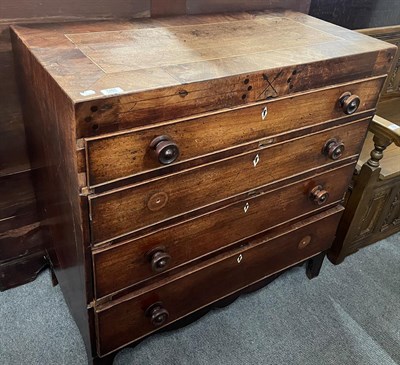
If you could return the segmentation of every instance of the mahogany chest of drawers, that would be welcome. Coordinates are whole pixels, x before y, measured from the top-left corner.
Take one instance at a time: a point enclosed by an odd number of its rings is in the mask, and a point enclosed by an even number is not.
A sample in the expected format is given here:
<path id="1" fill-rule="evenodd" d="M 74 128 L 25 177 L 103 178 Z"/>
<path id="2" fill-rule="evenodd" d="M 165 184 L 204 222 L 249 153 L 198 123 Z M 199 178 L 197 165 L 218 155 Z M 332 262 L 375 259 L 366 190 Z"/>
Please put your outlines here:
<path id="1" fill-rule="evenodd" d="M 267 281 L 270 276 L 299 263 L 308 262 L 309 278 L 317 275 L 326 251 L 330 248 L 343 208 L 341 204 L 381 90 L 396 50 L 394 46 L 298 13 L 288 12 L 259 12 L 146 20 L 14 26 L 12 36 L 25 110 L 26 127 L 42 221 L 51 243 L 48 252 L 52 267 L 86 344 L 89 362 L 102 363 L 110 361 L 117 350 L 214 303 Z"/>

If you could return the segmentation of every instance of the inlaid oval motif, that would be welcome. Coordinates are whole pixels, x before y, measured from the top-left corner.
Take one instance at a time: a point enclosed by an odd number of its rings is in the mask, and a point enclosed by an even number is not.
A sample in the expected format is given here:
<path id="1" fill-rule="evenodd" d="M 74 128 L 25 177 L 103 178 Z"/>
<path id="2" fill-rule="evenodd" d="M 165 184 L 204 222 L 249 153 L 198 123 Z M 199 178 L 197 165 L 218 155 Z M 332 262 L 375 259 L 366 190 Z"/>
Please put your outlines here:
<path id="1" fill-rule="evenodd" d="M 303 237 L 300 241 L 298 245 L 299 250 L 300 249 L 304 248 L 310 244 L 311 240 L 311 236 L 307 235 L 308 236 Z"/>
<path id="2" fill-rule="evenodd" d="M 149 210 L 154 211 L 160 210 L 161 209 L 167 204 L 168 200 L 168 195 L 164 192 L 160 192 L 153 194 L 149 199 L 147 205 Z"/>

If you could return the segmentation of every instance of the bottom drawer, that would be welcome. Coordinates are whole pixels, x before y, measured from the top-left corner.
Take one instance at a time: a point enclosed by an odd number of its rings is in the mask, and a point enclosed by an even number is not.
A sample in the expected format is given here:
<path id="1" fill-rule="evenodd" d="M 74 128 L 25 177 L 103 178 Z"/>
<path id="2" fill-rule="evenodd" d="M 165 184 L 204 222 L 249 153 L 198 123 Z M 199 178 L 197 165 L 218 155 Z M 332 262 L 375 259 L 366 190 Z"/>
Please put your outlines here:
<path id="1" fill-rule="evenodd" d="M 98 348 L 99 356 L 104 355 L 144 336 L 167 324 L 264 278 L 326 250 L 331 246 L 343 208 L 339 206 L 292 225 L 283 230 L 270 232 L 270 233 L 246 242 L 244 246 L 214 259 L 186 270 L 173 277 L 163 279 L 152 285 L 119 299 L 96 308 L 96 321 Z M 153 317 L 151 317 L 149 308 L 153 308 Z"/>

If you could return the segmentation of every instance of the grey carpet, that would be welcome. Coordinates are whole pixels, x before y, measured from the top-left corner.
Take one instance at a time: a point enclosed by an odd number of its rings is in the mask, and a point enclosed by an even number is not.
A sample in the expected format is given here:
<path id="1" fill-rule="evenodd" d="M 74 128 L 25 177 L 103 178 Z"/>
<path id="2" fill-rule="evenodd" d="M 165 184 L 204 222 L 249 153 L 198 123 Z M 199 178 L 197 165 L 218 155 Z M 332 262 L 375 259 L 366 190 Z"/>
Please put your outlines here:
<path id="1" fill-rule="evenodd" d="M 311 281 L 307 280 L 303 268 L 296 268 L 286 273 L 266 287 L 254 293 L 243 296 L 226 308 L 214 310 L 196 322 L 182 329 L 153 336 L 132 349 L 124 349 L 117 356 L 114 364 L 166 365 L 227 364 L 292 364 L 389 365 L 400 364 L 400 233 L 350 256 L 341 266 L 333 266 L 326 260 L 319 277 Z M 59 289 L 51 286 L 49 272 L 44 272 L 35 282 L 0 294 L 0 365 L 85 364 L 87 360 L 83 344 L 76 326 L 69 314 Z"/>

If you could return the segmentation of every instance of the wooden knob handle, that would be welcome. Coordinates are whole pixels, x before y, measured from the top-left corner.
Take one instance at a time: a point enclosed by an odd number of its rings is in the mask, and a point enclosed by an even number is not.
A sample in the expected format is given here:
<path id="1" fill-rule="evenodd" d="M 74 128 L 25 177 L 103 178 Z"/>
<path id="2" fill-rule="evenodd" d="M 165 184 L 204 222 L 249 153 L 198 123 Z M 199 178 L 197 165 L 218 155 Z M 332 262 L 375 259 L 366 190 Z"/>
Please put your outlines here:
<path id="1" fill-rule="evenodd" d="M 167 322 L 169 317 L 169 313 L 163 306 L 162 302 L 157 302 L 153 304 L 146 310 L 145 314 L 148 318 L 149 316 L 150 321 L 153 326 L 157 327 L 161 326 Z"/>
<path id="2" fill-rule="evenodd" d="M 358 95 L 353 95 L 349 92 L 344 92 L 339 99 L 339 103 L 344 113 L 349 115 L 355 113 L 357 110 L 359 106 L 361 101 Z"/>
<path id="3" fill-rule="evenodd" d="M 336 139 L 329 139 L 325 144 L 323 150 L 323 154 L 324 154 L 330 158 L 330 159 L 335 160 L 339 159 L 343 155 L 345 148 L 344 143 L 341 142 Z"/>
<path id="4" fill-rule="evenodd" d="M 177 160 L 179 156 L 180 152 L 177 144 L 173 141 L 167 136 L 158 136 L 151 141 L 150 147 L 154 152 L 159 162 L 164 165 L 170 164 Z"/>
<path id="5" fill-rule="evenodd" d="M 163 248 L 156 248 L 149 252 L 147 255 L 151 264 L 151 268 L 153 272 L 161 272 L 163 271 L 168 267 L 171 257 Z"/>
<path id="6" fill-rule="evenodd" d="M 310 198 L 314 203 L 318 205 L 322 205 L 326 203 L 329 197 L 329 193 L 325 190 L 323 188 L 321 185 L 319 185 L 315 187 L 310 191 Z"/>

